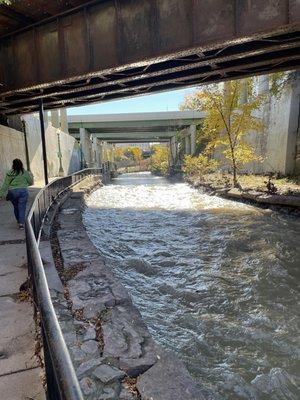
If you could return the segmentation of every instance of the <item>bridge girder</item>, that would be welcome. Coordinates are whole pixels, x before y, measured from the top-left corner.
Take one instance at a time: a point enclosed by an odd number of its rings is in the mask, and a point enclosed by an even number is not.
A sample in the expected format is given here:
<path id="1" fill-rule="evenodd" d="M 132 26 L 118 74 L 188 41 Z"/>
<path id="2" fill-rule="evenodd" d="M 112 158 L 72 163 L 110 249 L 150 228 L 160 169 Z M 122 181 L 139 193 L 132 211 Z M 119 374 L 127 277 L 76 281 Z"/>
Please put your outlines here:
<path id="1" fill-rule="evenodd" d="M 73 115 L 68 117 L 68 125 L 69 133 L 76 138 L 80 138 L 80 128 L 84 128 L 88 133 L 102 140 L 140 141 L 146 140 L 147 141 L 168 140 L 183 129 L 187 128 L 191 125 L 198 125 L 204 117 L 204 113 L 188 110 L 186 111 L 154 112 L 142 113 L 107 114 L 85 115 Z"/>
<path id="2" fill-rule="evenodd" d="M 0 113 L 9 114 L 30 112 L 38 110 L 38 102 L 42 97 L 45 109 L 74 106 L 90 102 L 111 100 L 199 84 L 204 84 L 238 78 L 255 74 L 263 74 L 274 71 L 299 68 L 300 62 L 300 2 L 293 0 L 189 0 L 99 0 L 84 3 L 79 7 L 22 29 L 0 38 Z"/>
<path id="3" fill-rule="evenodd" d="M 121 131 L 113 133 L 111 132 L 91 132 L 87 130 L 93 137 L 97 137 L 99 140 L 106 141 L 127 141 L 131 142 L 140 141 L 148 141 L 153 142 L 161 139 L 167 141 L 172 137 L 176 135 L 177 131 L 165 131 L 159 132 L 155 131 L 133 132 L 123 132 Z M 69 133 L 78 140 L 80 136 L 79 131 L 70 130 Z"/>

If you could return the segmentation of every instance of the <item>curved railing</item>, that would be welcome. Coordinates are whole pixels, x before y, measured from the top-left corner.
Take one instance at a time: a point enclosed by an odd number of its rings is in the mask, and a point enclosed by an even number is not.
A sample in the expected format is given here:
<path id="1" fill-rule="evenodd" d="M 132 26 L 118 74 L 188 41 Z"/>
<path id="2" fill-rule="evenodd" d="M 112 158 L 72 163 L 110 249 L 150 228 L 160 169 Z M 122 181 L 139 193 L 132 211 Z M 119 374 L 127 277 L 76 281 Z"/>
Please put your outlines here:
<path id="1" fill-rule="evenodd" d="M 109 174 L 109 164 L 105 163 L 98 169 L 85 169 L 68 176 L 56 179 L 51 182 L 39 191 L 29 211 L 26 221 L 26 239 L 29 276 L 32 287 L 35 306 L 35 310 L 39 311 L 40 315 L 44 355 L 45 370 L 47 385 L 47 399 L 52 400 L 83 400 L 83 396 L 75 372 L 55 311 L 53 307 L 45 273 L 39 249 L 39 242 L 44 223 L 51 205 L 55 202 L 73 186 L 88 176 L 96 176 L 101 174 L 107 177 Z"/>

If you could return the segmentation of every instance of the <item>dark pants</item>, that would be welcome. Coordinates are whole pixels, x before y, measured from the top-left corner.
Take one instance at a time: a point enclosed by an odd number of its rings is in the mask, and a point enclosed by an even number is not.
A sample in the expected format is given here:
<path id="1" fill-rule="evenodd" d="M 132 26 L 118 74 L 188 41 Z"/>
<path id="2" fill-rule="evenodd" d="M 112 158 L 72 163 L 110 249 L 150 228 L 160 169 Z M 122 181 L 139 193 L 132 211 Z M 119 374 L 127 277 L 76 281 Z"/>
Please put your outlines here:
<path id="1" fill-rule="evenodd" d="M 28 189 L 26 188 L 21 188 L 17 189 L 12 189 L 8 191 L 8 199 L 12 202 L 14 209 L 14 214 L 16 219 L 19 224 L 24 224 L 25 222 L 25 218 L 26 208 L 28 197 Z"/>

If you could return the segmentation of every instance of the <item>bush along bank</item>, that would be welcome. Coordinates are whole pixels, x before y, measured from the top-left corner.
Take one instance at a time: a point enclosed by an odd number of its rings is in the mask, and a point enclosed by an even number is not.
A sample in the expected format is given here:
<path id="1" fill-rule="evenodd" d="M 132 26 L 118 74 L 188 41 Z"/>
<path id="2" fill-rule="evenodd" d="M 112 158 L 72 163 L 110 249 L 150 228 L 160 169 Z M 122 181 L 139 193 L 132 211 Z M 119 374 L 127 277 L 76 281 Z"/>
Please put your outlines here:
<path id="1" fill-rule="evenodd" d="M 203 175 L 191 174 L 185 174 L 184 180 L 194 187 L 203 191 L 208 194 L 239 201 L 247 202 L 262 207 L 269 208 L 289 212 L 300 216 L 300 185 L 292 182 L 287 179 L 272 179 L 268 176 L 242 175 L 239 176 L 239 187 L 235 188 L 231 187 L 231 175 L 222 173 L 208 173 Z"/>

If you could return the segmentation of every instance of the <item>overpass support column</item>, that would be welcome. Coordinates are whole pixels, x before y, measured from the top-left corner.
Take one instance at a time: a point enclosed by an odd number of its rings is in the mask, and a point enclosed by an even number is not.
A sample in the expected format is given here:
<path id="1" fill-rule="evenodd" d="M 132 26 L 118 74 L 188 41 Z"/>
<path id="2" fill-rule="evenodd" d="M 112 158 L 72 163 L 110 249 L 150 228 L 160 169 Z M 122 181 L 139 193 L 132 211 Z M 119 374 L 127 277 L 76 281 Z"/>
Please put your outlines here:
<path id="1" fill-rule="evenodd" d="M 186 155 L 190 155 L 191 153 L 191 144 L 190 135 L 187 134 L 184 139 L 185 139 L 185 153 Z"/>
<path id="2" fill-rule="evenodd" d="M 62 131 L 66 133 L 68 133 L 68 129 L 67 114 L 66 108 L 62 108 L 64 109 L 60 109 L 60 126 Z"/>
<path id="3" fill-rule="evenodd" d="M 56 128 L 60 128 L 59 115 L 59 113 L 58 109 L 54 109 L 56 110 L 51 110 L 51 116 L 50 118 L 52 126 Z"/>
<path id="4" fill-rule="evenodd" d="M 102 146 L 103 150 L 103 162 L 105 162 L 109 161 L 108 146 L 107 142 L 104 141 L 102 145 L 103 147 Z"/>
<path id="5" fill-rule="evenodd" d="M 173 167 L 176 163 L 177 155 L 177 143 L 176 138 L 174 135 L 170 140 L 170 146 L 171 164 Z"/>
<path id="6" fill-rule="evenodd" d="M 98 167 L 100 164 L 100 159 L 99 148 L 98 141 L 97 137 L 94 136 L 92 142 L 93 160 L 94 167 Z"/>
<path id="7" fill-rule="evenodd" d="M 262 163 L 255 163 L 253 168 L 255 173 L 260 173 L 264 172 L 264 167 L 269 171 L 269 155 L 267 158 L 268 144 L 268 135 L 270 127 L 270 114 L 271 108 L 269 84 L 269 77 L 266 75 L 262 75 L 258 77 L 258 81 L 257 90 L 259 95 L 263 95 L 265 98 L 261 105 L 260 110 L 260 117 L 265 127 L 261 133 L 258 137 L 257 144 L 255 144 L 256 152 L 259 156 L 261 156 L 266 160 Z"/>
<path id="8" fill-rule="evenodd" d="M 110 160 L 113 164 L 115 160 L 115 149 L 113 144 L 110 145 L 111 149 L 111 160 Z"/>
<path id="9" fill-rule="evenodd" d="M 190 125 L 189 129 L 190 137 L 190 153 L 193 157 L 195 155 L 196 151 L 196 125 Z"/>
<path id="10" fill-rule="evenodd" d="M 103 144 L 100 140 L 98 144 L 99 152 L 99 165 L 104 162 L 103 151 Z"/>
<path id="11" fill-rule="evenodd" d="M 267 94 L 269 91 L 269 77 L 266 75 L 262 75 L 258 77 L 258 93 L 261 94 Z"/>
<path id="12" fill-rule="evenodd" d="M 90 166 L 91 160 L 91 148 L 92 144 L 90 139 L 90 135 L 85 128 L 80 128 L 80 138 L 81 150 L 83 154 L 84 160 L 84 164 L 88 167 Z"/>
<path id="13" fill-rule="evenodd" d="M 241 82 L 241 92 L 239 100 L 239 104 L 244 105 L 242 104 L 246 104 L 248 100 L 247 85 L 247 79 L 243 79 Z"/>

